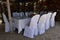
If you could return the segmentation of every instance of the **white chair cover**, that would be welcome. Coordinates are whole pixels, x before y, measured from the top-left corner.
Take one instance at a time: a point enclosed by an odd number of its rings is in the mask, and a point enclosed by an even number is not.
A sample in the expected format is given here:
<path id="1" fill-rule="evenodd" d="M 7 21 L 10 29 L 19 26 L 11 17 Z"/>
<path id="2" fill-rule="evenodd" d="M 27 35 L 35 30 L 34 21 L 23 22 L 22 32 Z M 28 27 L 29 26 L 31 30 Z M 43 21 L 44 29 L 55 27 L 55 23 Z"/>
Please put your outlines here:
<path id="1" fill-rule="evenodd" d="M 25 12 L 25 16 L 28 17 L 28 13 L 30 12 Z"/>
<path id="2" fill-rule="evenodd" d="M 45 14 L 47 14 L 47 12 L 45 11 L 41 11 L 40 13 L 40 17 L 41 16 Z"/>
<path id="3" fill-rule="evenodd" d="M 38 32 L 40 35 L 45 33 L 45 25 L 47 17 L 47 14 L 45 14 L 41 16 L 38 24 Z"/>
<path id="4" fill-rule="evenodd" d="M 3 14 L 3 18 L 5 23 L 5 32 L 10 32 L 10 28 L 9 23 L 5 14 L 3 12 L 2 16 Z"/>
<path id="5" fill-rule="evenodd" d="M 50 27 L 50 20 L 52 13 L 50 12 L 48 12 L 47 16 L 46 25 L 46 29 L 47 31 Z"/>
<path id="6" fill-rule="evenodd" d="M 19 13 L 17 12 L 13 12 L 13 17 L 19 17 Z"/>
<path id="7" fill-rule="evenodd" d="M 29 15 L 31 15 L 35 12 L 31 11 L 30 10 Z"/>
<path id="8" fill-rule="evenodd" d="M 55 17 L 57 13 L 58 12 L 54 12 L 52 15 L 50 22 L 50 26 L 53 27 L 55 26 Z"/>
<path id="9" fill-rule="evenodd" d="M 38 35 L 37 23 L 40 15 L 37 15 L 33 16 L 31 20 L 30 25 L 28 28 L 26 25 L 24 32 L 24 36 L 31 38 L 34 38 L 34 35 Z"/>
<path id="10" fill-rule="evenodd" d="M 20 17 L 22 17 L 24 16 L 24 12 L 20 12 L 19 16 L 20 14 Z"/>

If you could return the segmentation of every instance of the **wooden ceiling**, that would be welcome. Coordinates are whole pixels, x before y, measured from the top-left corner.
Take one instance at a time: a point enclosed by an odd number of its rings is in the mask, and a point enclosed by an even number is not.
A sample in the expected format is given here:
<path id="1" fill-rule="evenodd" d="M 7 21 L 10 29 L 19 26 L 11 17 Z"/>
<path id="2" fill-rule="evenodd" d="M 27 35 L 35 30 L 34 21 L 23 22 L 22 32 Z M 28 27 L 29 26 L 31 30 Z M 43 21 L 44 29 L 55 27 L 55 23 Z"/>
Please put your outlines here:
<path id="1" fill-rule="evenodd" d="M 14 1 L 23 2 L 35 2 L 39 0 L 16 0 Z"/>
<path id="2" fill-rule="evenodd" d="M 24 2 L 35 1 L 39 1 L 37 0 L 9 0 L 11 1 L 15 1 Z M 7 0 L 3 0 L 1 1 L 5 1 Z"/>

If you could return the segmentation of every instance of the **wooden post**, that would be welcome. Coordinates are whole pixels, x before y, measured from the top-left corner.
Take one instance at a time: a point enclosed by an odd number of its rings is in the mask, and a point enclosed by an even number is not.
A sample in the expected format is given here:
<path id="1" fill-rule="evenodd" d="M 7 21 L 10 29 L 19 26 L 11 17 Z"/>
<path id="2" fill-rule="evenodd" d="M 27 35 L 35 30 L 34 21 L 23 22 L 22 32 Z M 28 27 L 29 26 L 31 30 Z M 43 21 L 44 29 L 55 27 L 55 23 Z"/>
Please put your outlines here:
<path id="1" fill-rule="evenodd" d="M 11 32 L 13 32 L 13 31 L 12 27 L 13 29 L 12 24 L 11 14 L 10 5 L 9 0 L 5 0 L 7 1 L 7 3 L 8 15 L 9 19 L 10 27 Z"/>

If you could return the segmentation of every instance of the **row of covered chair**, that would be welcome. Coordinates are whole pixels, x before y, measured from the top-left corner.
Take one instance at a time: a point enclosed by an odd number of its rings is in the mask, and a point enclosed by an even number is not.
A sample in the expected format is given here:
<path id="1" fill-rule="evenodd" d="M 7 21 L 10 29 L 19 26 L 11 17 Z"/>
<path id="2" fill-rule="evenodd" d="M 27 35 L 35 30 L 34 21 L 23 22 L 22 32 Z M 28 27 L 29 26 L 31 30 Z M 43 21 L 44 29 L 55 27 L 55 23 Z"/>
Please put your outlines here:
<path id="1" fill-rule="evenodd" d="M 35 35 L 36 37 L 39 33 L 41 35 L 45 33 L 45 30 L 47 30 L 51 27 L 54 27 L 55 25 L 55 20 L 56 12 L 53 13 L 49 12 L 46 14 L 44 14 L 41 16 L 38 14 L 32 17 L 31 20 L 30 25 L 25 27 L 24 30 L 24 36 L 31 38 L 34 38 Z M 2 13 L 5 24 L 5 32 L 10 32 L 10 26 L 8 21 L 4 13 L 3 14 Z"/>
<path id="2" fill-rule="evenodd" d="M 31 12 L 18 12 L 20 13 L 16 12 L 13 12 L 13 17 L 22 17 L 26 16 L 27 17 L 33 14 L 32 10 Z"/>
<path id="3" fill-rule="evenodd" d="M 10 23 L 9 23 L 7 18 L 5 14 L 3 12 L 2 14 L 5 25 L 5 32 L 10 32 Z M 24 12 L 19 12 L 21 13 L 15 12 L 13 13 L 13 17 L 20 17 L 24 17 Z M 32 12 L 25 12 L 25 13 L 28 18 L 28 15 L 30 15 L 34 13 Z M 14 28 L 15 25 L 12 21 L 13 30 L 15 30 L 15 26 Z M 19 15 L 20 15 L 21 16 L 19 16 Z M 12 19 L 11 18 L 11 20 L 12 20 Z"/>
<path id="4" fill-rule="evenodd" d="M 51 27 L 54 27 L 55 25 L 55 20 L 56 12 L 53 13 L 49 12 L 47 14 L 41 15 L 43 16 L 37 15 L 33 16 L 31 20 L 30 25 L 25 27 L 24 32 L 24 36 L 31 38 L 35 38 L 33 37 L 36 36 L 39 34 L 40 35 L 44 34 L 46 30 L 47 30 Z M 38 21 L 39 19 L 39 23 Z"/>

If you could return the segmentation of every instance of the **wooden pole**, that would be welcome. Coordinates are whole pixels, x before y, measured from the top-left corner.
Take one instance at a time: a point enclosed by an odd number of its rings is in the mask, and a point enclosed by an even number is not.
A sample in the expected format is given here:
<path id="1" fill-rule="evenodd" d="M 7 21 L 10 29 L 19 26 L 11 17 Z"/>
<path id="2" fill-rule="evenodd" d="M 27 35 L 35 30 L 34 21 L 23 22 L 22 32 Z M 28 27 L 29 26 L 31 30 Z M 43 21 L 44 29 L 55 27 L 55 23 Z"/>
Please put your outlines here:
<path id="1" fill-rule="evenodd" d="M 7 3 L 8 15 L 9 19 L 10 27 L 11 32 L 13 32 L 13 31 L 12 27 L 13 29 L 12 24 L 11 14 L 10 5 L 9 0 L 5 0 L 7 1 Z"/>

